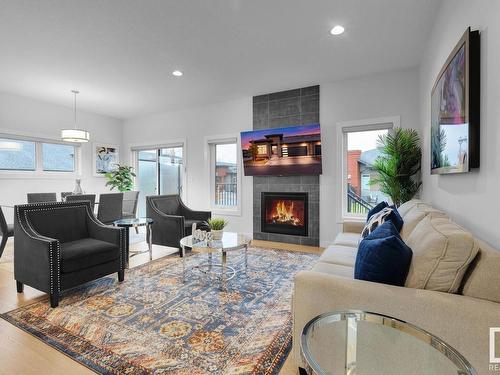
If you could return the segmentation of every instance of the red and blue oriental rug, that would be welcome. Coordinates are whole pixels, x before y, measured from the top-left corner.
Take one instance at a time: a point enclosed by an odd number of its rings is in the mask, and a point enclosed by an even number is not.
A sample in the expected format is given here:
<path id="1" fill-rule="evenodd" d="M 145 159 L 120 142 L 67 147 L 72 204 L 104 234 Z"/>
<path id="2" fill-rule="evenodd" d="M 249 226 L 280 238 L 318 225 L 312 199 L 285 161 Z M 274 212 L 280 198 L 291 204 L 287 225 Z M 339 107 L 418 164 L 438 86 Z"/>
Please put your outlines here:
<path id="1" fill-rule="evenodd" d="M 291 298 L 294 276 L 298 271 L 310 268 L 318 256 L 311 254 L 256 248 L 250 248 L 248 252 L 248 270 L 244 272 L 244 259 L 242 250 L 228 253 L 228 264 L 241 271 L 227 284 L 227 290 L 222 290 L 216 280 L 211 282 L 194 271 L 189 272 L 186 282 L 182 283 L 182 261 L 175 257 L 161 259 L 127 271 L 125 282 L 119 285 L 114 277 L 103 278 L 65 293 L 58 308 L 51 309 L 47 301 L 37 302 L 2 315 L 7 321 L 28 332 L 98 373 L 109 374 L 164 374 L 191 375 L 214 374 L 278 374 L 291 348 L 292 333 L 291 320 Z M 186 258 L 189 267 L 207 260 L 201 254 Z"/>

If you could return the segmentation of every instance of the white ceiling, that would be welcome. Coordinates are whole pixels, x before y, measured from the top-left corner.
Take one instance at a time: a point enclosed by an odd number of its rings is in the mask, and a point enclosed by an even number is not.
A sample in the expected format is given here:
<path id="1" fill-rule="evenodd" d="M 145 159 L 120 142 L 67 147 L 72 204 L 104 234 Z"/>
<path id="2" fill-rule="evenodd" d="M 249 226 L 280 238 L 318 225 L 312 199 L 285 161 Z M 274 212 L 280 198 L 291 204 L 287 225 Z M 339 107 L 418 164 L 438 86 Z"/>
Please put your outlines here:
<path id="1" fill-rule="evenodd" d="M 79 108 L 119 118 L 129 118 L 176 108 L 199 105 L 323 82 L 327 82 L 418 65 L 440 1 L 433 0 L 73 0 L 0 0 L 0 90 L 70 106 L 72 102 L 71 89 L 80 89 Z M 336 24 L 343 24 L 347 31 L 340 37 L 329 36 L 329 29 Z M 170 73 L 176 69 L 183 71 L 184 77 L 174 78 Z"/>

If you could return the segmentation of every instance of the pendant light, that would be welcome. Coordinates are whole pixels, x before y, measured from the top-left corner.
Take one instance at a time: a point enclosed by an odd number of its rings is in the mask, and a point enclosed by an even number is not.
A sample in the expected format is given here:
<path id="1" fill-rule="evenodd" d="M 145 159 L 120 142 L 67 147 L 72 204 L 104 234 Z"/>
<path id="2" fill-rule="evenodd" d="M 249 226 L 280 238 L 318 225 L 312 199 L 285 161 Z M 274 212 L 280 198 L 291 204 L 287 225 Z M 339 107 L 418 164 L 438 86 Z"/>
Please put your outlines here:
<path id="1" fill-rule="evenodd" d="M 89 132 L 85 130 L 79 129 L 77 128 L 76 111 L 76 95 L 80 92 L 76 90 L 70 90 L 74 95 L 74 129 L 61 129 L 61 140 L 68 142 L 75 142 L 79 143 L 88 142 L 90 138 Z"/>

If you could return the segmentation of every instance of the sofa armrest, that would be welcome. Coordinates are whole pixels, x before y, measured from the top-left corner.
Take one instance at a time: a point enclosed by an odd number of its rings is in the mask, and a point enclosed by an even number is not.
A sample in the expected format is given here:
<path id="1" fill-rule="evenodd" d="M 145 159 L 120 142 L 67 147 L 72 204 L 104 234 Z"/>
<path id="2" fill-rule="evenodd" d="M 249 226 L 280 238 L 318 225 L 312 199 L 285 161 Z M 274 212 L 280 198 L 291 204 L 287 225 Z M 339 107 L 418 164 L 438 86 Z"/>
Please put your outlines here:
<path id="1" fill-rule="evenodd" d="M 293 337 L 294 343 L 293 356 L 296 366 L 302 367 L 302 361 L 300 357 L 300 336 L 303 328 L 308 321 L 322 313 L 343 310 L 359 310 L 384 314 L 413 324 L 441 338 L 465 356 L 480 374 L 488 372 L 489 356 L 489 327 L 500 327 L 500 304 L 484 300 L 458 295 L 427 290 L 406 288 L 352 279 L 311 271 L 301 271 L 296 275 L 293 299 Z M 500 337 L 497 344 L 500 345 Z"/>
<path id="2" fill-rule="evenodd" d="M 366 223 L 363 221 L 343 221 L 342 223 L 343 229 L 341 230 L 345 233 L 354 233 L 361 234 L 363 230 Z"/>

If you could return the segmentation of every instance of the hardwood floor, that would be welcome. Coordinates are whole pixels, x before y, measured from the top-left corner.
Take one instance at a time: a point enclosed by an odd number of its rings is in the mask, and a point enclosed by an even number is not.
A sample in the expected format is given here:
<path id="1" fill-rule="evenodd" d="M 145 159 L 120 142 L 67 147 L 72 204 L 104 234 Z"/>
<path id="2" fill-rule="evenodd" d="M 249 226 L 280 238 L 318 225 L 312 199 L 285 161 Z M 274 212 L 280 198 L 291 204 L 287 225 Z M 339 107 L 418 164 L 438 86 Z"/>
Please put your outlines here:
<path id="1" fill-rule="evenodd" d="M 25 375 L 46 374 L 70 374 L 74 375 L 85 374 L 92 374 L 93 372 L 64 354 L 52 348 L 36 338 L 0 318 L 0 375 L 21 374 Z M 31 303 L 39 299 L 46 298 L 46 294 L 26 286 L 23 294 L 17 294 L 13 274 L 13 242 L 10 238 L 0 262 L 0 313 L 6 312 Z M 254 241 L 253 244 L 260 247 L 277 248 L 286 250 L 318 253 L 323 250 L 319 248 L 260 241 Z M 155 259 L 173 254 L 177 250 L 169 248 L 153 245 L 153 259 Z M 149 258 L 148 254 L 141 254 L 130 259 L 130 266 L 134 267 L 147 262 Z M 294 375 L 298 373 L 287 359 L 279 375 Z M 146 248 L 146 242 L 131 245 L 131 250 L 142 249 Z"/>

